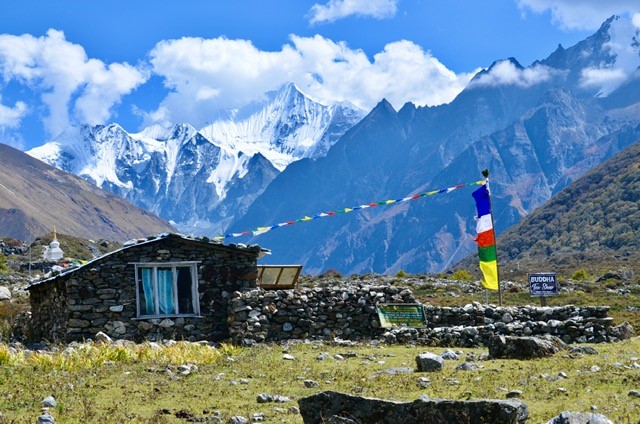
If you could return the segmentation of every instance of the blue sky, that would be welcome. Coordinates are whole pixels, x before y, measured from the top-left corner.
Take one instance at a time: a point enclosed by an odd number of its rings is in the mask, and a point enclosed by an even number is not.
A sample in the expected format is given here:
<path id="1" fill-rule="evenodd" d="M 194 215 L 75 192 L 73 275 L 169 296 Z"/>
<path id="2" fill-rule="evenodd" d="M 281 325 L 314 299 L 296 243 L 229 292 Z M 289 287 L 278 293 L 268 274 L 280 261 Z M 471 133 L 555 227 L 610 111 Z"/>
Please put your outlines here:
<path id="1" fill-rule="evenodd" d="M 393 0 L 212 0 L 154 1 L 138 0 L 101 2 L 82 0 L 5 0 L 0 7 L 0 141 L 26 150 L 52 139 L 69 125 L 119 123 L 132 133 L 147 125 L 186 122 L 200 128 L 216 109 L 238 107 L 291 80 L 306 93 L 321 102 L 349 101 L 366 110 L 385 97 L 398 109 L 407 100 L 422 106 L 450 102 L 466 85 L 477 69 L 488 67 L 495 60 L 514 57 L 524 65 L 548 56 L 561 42 L 566 48 L 592 34 L 609 15 L 622 14 L 640 22 L 639 0 Z"/>

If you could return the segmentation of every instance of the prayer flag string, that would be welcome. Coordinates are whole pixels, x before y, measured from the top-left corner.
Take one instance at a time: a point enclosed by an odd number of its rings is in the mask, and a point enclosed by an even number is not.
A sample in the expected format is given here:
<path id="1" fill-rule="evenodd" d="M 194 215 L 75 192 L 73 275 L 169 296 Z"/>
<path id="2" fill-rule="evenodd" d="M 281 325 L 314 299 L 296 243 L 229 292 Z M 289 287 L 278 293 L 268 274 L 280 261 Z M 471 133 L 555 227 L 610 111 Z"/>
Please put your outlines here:
<path id="1" fill-rule="evenodd" d="M 319 213 L 312 216 L 305 215 L 305 217 L 272 225 L 259 227 L 253 230 L 215 236 L 213 240 L 222 240 L 228 238 L 239 237 L 245 235 L 251 235 L 256 236 L 281 227 L 292 225 L 297 223 L 311 221 L 317 219 L 351 212 L 378 206 L 384 206 L 407 201 L 419 199 L 423 197 L 439 194 L 446 194 L 458 189 L 469 186 L 482 185 L 485 181 L 476 181 L 471 183 L 461 184 L 438 190 L 434 190 L 401 198 L 392 199 L 349 207 L 333 211 Z"/>

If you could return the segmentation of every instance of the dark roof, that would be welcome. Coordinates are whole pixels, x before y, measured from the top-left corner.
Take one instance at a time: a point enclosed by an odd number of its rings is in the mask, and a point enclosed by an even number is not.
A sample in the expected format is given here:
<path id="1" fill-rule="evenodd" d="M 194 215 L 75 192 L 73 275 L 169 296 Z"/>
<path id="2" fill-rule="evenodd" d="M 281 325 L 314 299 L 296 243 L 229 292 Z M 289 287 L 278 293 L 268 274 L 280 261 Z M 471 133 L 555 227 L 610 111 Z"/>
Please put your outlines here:
<path id="1" fill-rule="evenodd" d="M 246 254 L 254 255 L 260 257 L 271 252 L 267 249 L 263 249 L 258 245 L 245 245 L 240 243 L 225 245 L 221 242 L 212 240 L 206 237 L 199 237 L 195 238 L 173 233 L 161 233 L 161 234 L 141 239 L 136 239 L 125 242 L 121 248 L 108 253 L 99 257 L 93 259 L 78 267 L 74 267 L 66 269 L 61 273 L 49 278 L 37 281 L 26 287 L 27 290 L 35 286 L 69 276 L 79 270 L 88 267 L 105 258 L 133 247 L 154 243 L 165 239 L 169 239 L 189 242 L 200 245 L 205 244 L 214 247 Z"/>

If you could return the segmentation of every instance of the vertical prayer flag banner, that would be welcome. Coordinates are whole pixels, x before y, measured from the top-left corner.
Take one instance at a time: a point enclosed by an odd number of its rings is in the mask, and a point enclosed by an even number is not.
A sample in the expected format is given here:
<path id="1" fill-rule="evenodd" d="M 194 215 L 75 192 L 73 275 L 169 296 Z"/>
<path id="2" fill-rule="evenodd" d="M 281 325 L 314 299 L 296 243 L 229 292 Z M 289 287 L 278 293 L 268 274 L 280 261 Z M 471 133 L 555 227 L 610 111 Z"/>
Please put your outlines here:
<path id="1" fill-rule="evenodd" d="M 492 290 L 499 290 L 498 278 L 497 257 L 495 242 L 495 237 L 491 212 L 491 206 L 488 187 L 486 183 L 472 193 L 476 203 L 477 215 L 477 223 L 476 228 L 477 236 L 475 240 L 478 246 L 480 268 L 484 278 L 482 283 L 485 288 Z"/>

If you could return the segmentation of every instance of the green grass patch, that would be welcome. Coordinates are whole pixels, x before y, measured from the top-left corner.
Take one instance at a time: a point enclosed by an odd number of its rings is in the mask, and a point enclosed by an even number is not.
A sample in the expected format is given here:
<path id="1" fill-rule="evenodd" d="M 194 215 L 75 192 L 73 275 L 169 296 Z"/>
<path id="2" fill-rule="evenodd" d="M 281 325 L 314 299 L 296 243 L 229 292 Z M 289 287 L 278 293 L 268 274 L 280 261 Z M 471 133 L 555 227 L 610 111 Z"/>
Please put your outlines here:
<path id="1" fill-rule="evenodd" d="M 464 361 L 467 355 L 479 356 L 487 349 L 462 349 L 461 360 L 445 361 L 445 370 L 435 373 L 404 372 L 391 375 L 383 372 L 391 368 L 408 367 L 415 370 L 415 356 L 423 351 L 442 352 L 441 348 L 395 346 L 373 347 L 369 345 L 346 347 L 312 344 L 298 344 L 286 349 L 279 345 L 260 345 L 254 348 L 212 347 L 182 343 L 159 349 L 148 344 L 124 347 L 103 346 L 90 344 L 53 353 L 29 355 L 11 353 L 6 346 L 0 346 L 0 423 L 28 423 L 39 415 L 39 402 L 47 396 L 54 395 L 59 405 L 50 411 L 58 423 L 169 423 L 186 422 L 178 416 L 206 417 L 219 410 L 224 422 L 234 415 L 249 417 L 252 413 L 263 412 L 269 422 L 302 423 L 301 416 L 288 412 L 288 407 L 297 406 L 297 399 L 325 390 L 334 390 L 358 395 L 403 401 L 413 400 L 425 394 L 432 398 L 457 399 L 504 399 L 508 390 L 522 390 L 522 399 L 529 407 L 531 423 L 545 422 L 563 410 L 589 412 L 593 405 L 615 423 L 636 423 L 640 417 L 640 399 L 629 397 L 628 391 L 640 389 L 640 369 L 631 367 L 640 350 L 640 338 L 620 343 L 594 346 L 600 354 L 573 357 L 564 351 L 548 359 L 525 361 L 493 360 L 475 362 L 483 367 L 476 371 L 458 371 L 454 368 Z M 277 394 L 291 398 L 290 402 L 258 404 L 256 398 L 259 393 Z M 176 366 L 185 363 L 197 364 L 199 371 L 185 376 L 177 371 Z M 417 383 L 418 377 L 428 377 L 432 382 L 423 389 Z M 303 383 L 307 378 L 318 382 L 318 388 L 306 388 Z M 295 361 L 283 360 L 284 352 L 294 355 Z M 322 351 L 330 357 L 322 361 L 316 359 Z M 340 353 L 345 359 L 334 359 Z"/>

